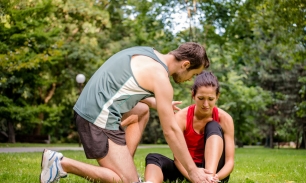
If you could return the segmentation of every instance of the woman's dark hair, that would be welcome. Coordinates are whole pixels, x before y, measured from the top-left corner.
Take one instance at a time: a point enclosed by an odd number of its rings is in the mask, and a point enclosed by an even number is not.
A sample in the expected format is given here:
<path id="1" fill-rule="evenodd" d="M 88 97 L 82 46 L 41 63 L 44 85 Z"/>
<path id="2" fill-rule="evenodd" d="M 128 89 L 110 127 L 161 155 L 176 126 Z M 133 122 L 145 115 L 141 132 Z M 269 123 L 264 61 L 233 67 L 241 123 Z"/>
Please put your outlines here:
<path id="1" fill-rule="evenodd" d="M 179 46 L 177 49 L 170 52 L 168 53 L 174 56 L 178 61 L 186 60 L 190 61 L 190 66 L 187 70 L 197 69 L 203 65 L 205 69 L 209 67 L 210 62 L 207 56 L 205 48 L 201 45 L 197 43 L 192 42 L 188 42 Z"/>
<path id="2" fill-rule="evenodd" d="M 198 75 L 195 79 L 194 83 L 192 87 L 192 95 L 195 96 L 198 89 L 199 88 L 203 86 L 208 86 L 215 87 L 216 89 L 216 95 L 218 95 L 220 91 L 219 83 L 217 78 L 212 72 L 208 71 L 204 71 Z"/>

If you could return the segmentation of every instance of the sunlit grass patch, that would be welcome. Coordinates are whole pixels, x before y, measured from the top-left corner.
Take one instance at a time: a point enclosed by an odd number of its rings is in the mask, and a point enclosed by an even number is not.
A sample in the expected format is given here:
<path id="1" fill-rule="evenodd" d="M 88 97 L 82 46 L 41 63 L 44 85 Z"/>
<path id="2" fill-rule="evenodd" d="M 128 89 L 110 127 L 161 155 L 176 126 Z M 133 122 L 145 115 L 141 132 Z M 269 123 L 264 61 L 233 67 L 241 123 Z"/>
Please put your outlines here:
<path id="1" fill-rule="evenodd" d="M 242 148 L 240 149 L 236 149 L 235 158 L 235 167 L 230 178 L 230 182 L 237 183 L 301 183 L 306 182 L 306 150 L 284 149 L 277 149 L 253 148 Z M 41 159 L 41 152 L 33 152 L 29 153 L 0 153 L 0 183 L 28 183 L 39 182 L 40 167 Z M 145 166 L 145 158 L 147 154 L 155 152 L 160 153 L 172 158 L 172 152 L 167 148 L 151 148 L 145 149 L 138 149 L 134 159 L 139 174 L 143 177 Z M 87 160 L 83 151 L 61 151 L 64 156 L 97 166 L 96 160 Z M 88 181 L 80 177 L 70 174 L 67 178 L 61 179 L 61 183 L 84 183 Z"/>

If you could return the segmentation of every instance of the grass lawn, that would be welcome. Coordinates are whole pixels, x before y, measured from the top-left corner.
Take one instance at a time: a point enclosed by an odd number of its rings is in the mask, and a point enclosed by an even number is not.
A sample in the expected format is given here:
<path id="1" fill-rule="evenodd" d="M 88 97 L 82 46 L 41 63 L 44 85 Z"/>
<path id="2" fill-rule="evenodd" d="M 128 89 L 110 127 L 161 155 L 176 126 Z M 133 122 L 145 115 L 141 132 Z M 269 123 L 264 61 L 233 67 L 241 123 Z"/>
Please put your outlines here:
<path id="1" fill-rule="evenodd" d="M 237 183 L 306 183 L 306 150 L 284 149 L 247 148 L 242 148 L 240 149 L 236 149 L 235 158 L 235 168 L 231 175 L 230 182 Z M 28 183 L 39 182 L 41 152 L 32 152 L 30 153 L 0 153 L 0 183 Z M 151 152 L 157 152 L 172 157 L 171 151 L 167 148 L 157 148 L 153 145 L 152 148 L 144 148 L 138 149 L 135 157 L 135 161 L 139 174 L 143 176 L 145 165 L 144 159 L 147 154 Z M 96 165 L 97 165 L 96 160 L 87 160 L 83 151 L 62 151 L 63 155 L 70 158 Z M 67 178 L 61 179 L 60 183 L 70 183 L 87 182 L 87 181 L 79 177 L 70 174 Z M 0 146 L 0 147 L 7 147 L 5 146 Z"/>

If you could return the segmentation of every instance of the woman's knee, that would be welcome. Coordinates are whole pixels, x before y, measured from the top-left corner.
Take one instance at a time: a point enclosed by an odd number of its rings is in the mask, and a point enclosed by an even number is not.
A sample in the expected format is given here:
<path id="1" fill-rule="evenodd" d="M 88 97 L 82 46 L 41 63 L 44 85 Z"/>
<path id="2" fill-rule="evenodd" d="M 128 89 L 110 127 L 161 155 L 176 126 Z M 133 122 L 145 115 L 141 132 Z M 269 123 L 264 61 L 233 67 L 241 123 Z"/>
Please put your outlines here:
<path id="1" fill-rule="evenodd" d="M 160 166 L 161 168 L 161 160 L 162 162 L 161 157 L 161 155 L 156 153 L 149 153 L 146 157 L 145 159 L 146 165 L 150 164 L 154 164 Z"/>
<path id="2" fill-rule="evenodd" d="M 148 121 L 149 117 L 149 109 L 148 105 L 140 102 L 136 104 L 132 110 L 124 114 L 123 113 L 122 119 L 122 123 L 120 124 L 124 127 L 137 122 L 144 121 Z"/>
<path id="3" fill-rule="evenodd" d="M 222 129 L 219 123 L 215 121 L 211 121 L 207 123 L 205 127 L 205 131 L 206 133 L 210 131 L 218 131 L 222 130 Z"/>
<path id="4" fill-rule="evenodd" d="M 219 123 L 215 121 L 210 121 L 212 122 L 207 123 L 205 127 L 205 133 L 204 131 L 205 136 L 205 140 L 211 136 L 212 135 L 217 135 L 221 137 L 223 140 L 223 132 L 221 127 Z"/>
<path id="5" fill-rule="evenodd" d="M 136 113 L 140 116 L 148 115 L 149 113 L 149 106 L 147 104 L 140 102 L 134 107 Z"/>

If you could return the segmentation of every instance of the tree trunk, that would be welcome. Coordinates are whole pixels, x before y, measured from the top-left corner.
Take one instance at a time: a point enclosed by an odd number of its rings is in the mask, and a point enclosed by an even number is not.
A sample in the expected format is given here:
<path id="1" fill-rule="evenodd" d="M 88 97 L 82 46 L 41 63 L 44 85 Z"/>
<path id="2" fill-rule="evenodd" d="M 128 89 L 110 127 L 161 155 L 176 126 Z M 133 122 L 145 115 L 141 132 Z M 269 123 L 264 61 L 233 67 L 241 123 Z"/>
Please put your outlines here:
<path id="1" fill-rule="evenodd" d="M 33 134 L 36 135 L 41 135 L 42 123 L 42 122 L 44 119 L 44 114 L 42 113 L 40 113 L 39 116 L 40 121 L 36 126 L 34 129 Z"/>
<path id="2" fill-rule="evenodd" d="M 274 147 L 274 142 L 273 137 L 274 139 L 274 126 L 272 125 L 270 125 L 269 132 L 270 143 L 269 141 L 270 145 L 270 148 L 273 149 Z"/>
<path id="3" fill-rule="evenodd" d="M 296 136 L 296 149 L 299 149 L 299 136 L 300 138 L 299 134 L 300 136 L 300 131 L 298 129 Z"/>
<path id="4" fill-rule="evenodd" d="M 306 149 L 306 126 L 304 123 L 303 127 L 302 131 L 303 129 L 302 134 L 302 141 L 300 145 L 300 149 Z"/>
<path id="5" fill-rule="evenodd" d="M 52 98 L 55 92 L 56 88 L 56 83 L 53 83 L 46 97 L 45 98 L 41 92 L 40 96 L 43 100 L 44 98 L 44 103 L 47 104 L 51 98 Z M 42 123 L 44 119 L 44 114 L 42 113 L 40 113 L 39 116 L 40 121 L 35 127 L 33 131 L 33 134 L 36 135 L 41 135 L 41 130 L 43 125 Z"/>
<path id="6" fill-rule="evenodd" d="M 303 132 L 302 139 L 302 141 L 300 145 L 300 149 L 305 149 L 305 132 Z"/>
<path id="7" fill-rule="evenodd" d="M 267 134 L 266 132 L 265 143 L 264 147 L 266 148 L 269 148 L 270 146 L 270 135 L 269 130 Z"/>
<path id="8" fill-rule="evenodd" d="M 8 143 L 16 143 L 15 138 L 14 124 L 11 120 L 7 120 L 8 132 Z"/>

